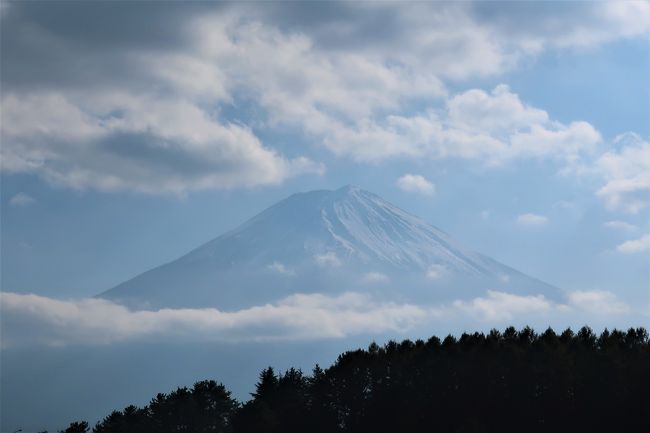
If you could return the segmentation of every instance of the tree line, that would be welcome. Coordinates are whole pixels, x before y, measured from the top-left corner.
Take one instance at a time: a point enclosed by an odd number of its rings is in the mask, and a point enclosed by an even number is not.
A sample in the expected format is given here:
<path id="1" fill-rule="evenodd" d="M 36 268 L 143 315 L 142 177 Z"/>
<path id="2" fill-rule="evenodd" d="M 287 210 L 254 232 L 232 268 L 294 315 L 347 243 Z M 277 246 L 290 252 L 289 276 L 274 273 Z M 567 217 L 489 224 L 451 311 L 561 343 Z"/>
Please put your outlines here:
<path id="1" fill-rule="evenodd" d="M 650 431 L 650 342 L 645 328 L 605 331 L 598 335 L 585 326 L 576 333 L 568 329 L 558 334 L 550 328 L 538 335 L 529 327 L 518 330 L 510 326 L 504 332 L 464 333 L 458 339 L 450 335 L 443 339 L 391 341 L 382 346 L 372 343 L 367 349 L 345 352 L 326 370 L 316 365 L 310 375 L 294 368 L 278 373 L 271 366 L 263 370 L 249 401 L 239 403 L 223 385 L 212 380 L 197 382 L 191 388 L 181 387 L 167 394 L 158 394 L 144 407 L 129 406 L 107 416 L 92 428 L 85 421 L 75 422 L 59 433 L 173 433 L 184 432 L 272 433 L 435 432 L 473 433 L 486 432 L 625 432 Z"/>

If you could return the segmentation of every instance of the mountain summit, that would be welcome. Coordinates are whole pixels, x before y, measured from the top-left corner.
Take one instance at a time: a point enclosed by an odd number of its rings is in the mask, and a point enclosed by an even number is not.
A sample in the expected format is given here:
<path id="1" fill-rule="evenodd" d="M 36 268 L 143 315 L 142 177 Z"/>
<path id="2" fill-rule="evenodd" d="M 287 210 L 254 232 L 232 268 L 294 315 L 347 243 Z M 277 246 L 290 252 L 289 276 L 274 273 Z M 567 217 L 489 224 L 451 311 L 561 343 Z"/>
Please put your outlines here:
<path id="1" fill-rule="evenodd" d="M 105 292 L 99 296 L 142 308 L 211 306 L 227 309 L 255 305 L 280 299 L 292 293 L 335 293 L 349 291 L 369 291 L 383 297 L 406 299 L 415 302 L 433 299 L 456 298 L 496 289 L 516 293 L 555 295 L 558 289 L 525 275 L 486 256 L 470 250 L 439 229 L 391 204 L 374 194 L 354 186 L 346 186 L 336 190 L 321 190 L 295 194 L 277 203 L 231 231 L 205 244 L 174 261 L 144 273 Z"/>

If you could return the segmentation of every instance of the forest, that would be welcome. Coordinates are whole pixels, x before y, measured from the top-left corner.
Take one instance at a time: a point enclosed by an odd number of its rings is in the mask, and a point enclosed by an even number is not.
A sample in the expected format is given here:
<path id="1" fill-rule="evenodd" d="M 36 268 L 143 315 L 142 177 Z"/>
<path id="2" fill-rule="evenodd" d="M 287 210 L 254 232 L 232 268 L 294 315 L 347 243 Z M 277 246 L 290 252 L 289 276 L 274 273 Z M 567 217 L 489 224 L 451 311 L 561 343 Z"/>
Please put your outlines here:
<path id="1" fill-rule="evenodd" d="M 270 366 L 261 372 L 249 402 L 238 402 L 222 384 L 212 380 L 197 382 L 191 388 L 181 387 L 167 394 L 158 394 L 144 407 L 129 406 L 111 413 L 92 427 L 85 421 L 77 421 L 58 433 L 141 433 L 202 432 L 257 433 L 419 432 L 423 431 L 465 433 L 494 432 L 631 432 L 650 431 L 650 341 L 645 328 L 604 331 L 599 336 L 586 326 L 576 332 L 568 329 L 558 334 L 550 328 L 539 334 L 527 327 L 520 330 L 510 327 L 501 332 L 494 329 L 488 333 L 464 333 L 460 337 L 448 336 L 444 340 L 434 336 L 426 340 L 389 342 L 381 346 L 373 342 L 366 350 L 350 351 L 340 355 L 334 364 L 325 369 L 316 365 L 308 375 L 294 368 L 278 373 Z"/>

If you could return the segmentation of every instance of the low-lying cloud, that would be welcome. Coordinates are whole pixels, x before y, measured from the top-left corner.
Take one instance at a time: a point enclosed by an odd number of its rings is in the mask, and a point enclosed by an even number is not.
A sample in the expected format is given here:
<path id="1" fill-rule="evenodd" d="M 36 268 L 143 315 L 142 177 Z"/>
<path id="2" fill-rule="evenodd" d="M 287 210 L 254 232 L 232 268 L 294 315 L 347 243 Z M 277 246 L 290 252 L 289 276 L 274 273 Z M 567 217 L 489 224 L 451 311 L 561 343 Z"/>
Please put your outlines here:
<path id="1" fill-rule="evenodd" d="M 298 340 L 348 337 L 353 335 L 399 333 L 433 327 L 438 323 L 456 321 L 499 326 L 520 318 L 528 321 L 535 317 L 547 320 L 570 317 L 576 314 L 606 316 L 629 314 L 633 310 L 609 292 L 574 292 L 569 294 L 565 303 L 555 303 L 542 295 L 526 296 L 488 290 L 484 296 L 437 305 L 419 305 L 377 300 L 368 295 L 350 292 L 335 296 L 319 294 L 295 294 L 274 303 L 250 307 L 235 311 L 223 311 L 213 308 L 191 309 L 161 309 L 156 311 L 134 310 L 107 300 L 94 298 L 62 300 L 31 294 L 0 293 L 0 310 L 2 314 L 2 348 L 27 345 L 65 346 L 77 344 L 88 345 L 107 344 L 140 339 L 173 338 L 226 341 Z"/>
<path id="2" fill-rule="evenodd" d="M 511 320 L 516 314 L 535 314 L 548 312 L 554 308 L 552 302 L 547 299 L 542 295 L 530 296 L 521 296 L 502 292 L 492 291 L 488 291 L 486 297 L 478 297 L 466 302 L 458 300 L 452 304 L 459 311 L 464 312 L 470 315 L 477 315 L 485 320 Z"/>
<path id="3" fill-rule="evenodd" d="M 368 332 L 398 331 L 409 328 L 430 315 L 427 310 L 410 304 L 380 303 L 373 302 L 368 296 L 356 293 L 348 293 L 333 297 L 317 294 L 294 294 L 276 303 L 257 306 L 231 312 L 221 311 L 213 308 L 197 309 L 161 309 L 156 311 L 132 310 L 107 300 L 92 298 L 73 300 L 61 300 L 30 294 L 2 293 L 3 346 L 27 342 L 55 345 L 64 345 L 68 343 L 108 343 L 143 337 L 170 336 L 198 337 L 213 340 L 247 340 L 331 338 Z"/>

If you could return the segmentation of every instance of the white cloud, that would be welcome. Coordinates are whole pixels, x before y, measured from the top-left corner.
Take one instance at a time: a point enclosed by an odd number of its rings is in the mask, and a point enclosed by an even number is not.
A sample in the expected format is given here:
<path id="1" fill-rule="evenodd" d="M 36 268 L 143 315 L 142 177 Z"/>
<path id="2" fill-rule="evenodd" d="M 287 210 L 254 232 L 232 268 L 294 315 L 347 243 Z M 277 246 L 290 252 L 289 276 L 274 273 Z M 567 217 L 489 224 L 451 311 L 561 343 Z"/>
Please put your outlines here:
<path id="1" fill-rule="evenodd" d="M 323 254 L 318 254 L 314 256 L 314 259 L 319 266 L 328 267 L 337 267 L 341 266 L 342 262 L 341 261 L 335 252 L 328 252 Z"/>
<path id="2" fill-rule="evenodd" d="M 600 133 L 587 122 L 578 121 L 567 124 L 552 120 L 545 111 L 524 104 L 507 86 L 502 84 L 489 93 L 479 89 L 472 89 L 454 96 L 448 100 L 445 110 L 432 110 L 409 116 L 395 114 L 384 117 L 366 118 L 349 126 L 338 122 L 331 131 L 325 131 L 324 144 L 335 153 L 350 156 L 359 161 L 376 161 L 397 156 L 439 159 L 455 158 L 484 161 L 487 165 L 498 165 L 517 159 L 552 159 L 568 164 L 593 151 L 601 139 Z"/>
<path id="3" fill-rule="evenodd" d="M 567 293 L 566 303 L 556 303 L 541 295 L 529 295 L 525 296 L 502 292 L 488 290 L 487 296 L 475 298 L 469 301 L 458 300 L 453 302 L 453 306 L 458 310 L 467 314 L 471 317 L 477 316 L 483 320 L 502 322 L 524 317 L 529 321 L 533 316 L 552 317 L 559 318 L 565 315 L 572 316 L 577 313 L 581 313 L 598 317 L 609 317 L 617 315 L 626 315 L 632 312 L 631 308 L 626 304 L 618 299 L 613 293 L 605 291 L 577 291 Z"/>
<path id="4" fill-rule="evenodd" d="M 364 274 L 361 280 L 365 284 L 384 284 L 390 282 L 390 278 L 386 275 L 382 273 L 376 272 L 371 272 Z"/>
<path id="5" fill-rule="evenodd" d="M 294 270 L 286 267 L 285 265 L 279 262 L 276 261 L 271 264 L 267 266 L 268 269 L 278 273 L 290 276 L 295 276 L 296 274 Z"/>
<path id="6" fill-rule="evenodd" d="M 555 158 L 559 157 L 569 162 L 577 161 L 583 153 L 593 151 L 601 139 L 600 133 L 589 123 L 582 121 L 576 121 L 566 125 L 555 122 L 546 126 L 538 124 L 529 124 L 529 130 L 522 132 L 515 132 L 510 138 L 512 156 Z"/>
<path id="7" fill-rule="evenodd" d="M 545 5 L 548 7 L 521 3 L 496 11 L 490 10 L 491 20 L 487 19 L 487 24 L 498 34 L 497 38 L 509 38 L 513 47 L 521 54 L 537 54 L 547 49 L 579 49 L 597 46 L 617 39 L 648 35 L 650 28 L 647 18 L 650 14 L 650 8 L 645 1 L 622 1 L 620 2 L 595 2 L 587 4 L 570 2 Z M 534 7 L 534 11 L 530 11 L 529 7 Z"/>
<path id="8" fill-rule="evenodd" d="M 75 344 L 104 344 L 136 338 L 168 337 L 175 336 L 213 340 L 252 340 L 322 338 L 330 338 L 372 332 L 394 331 L 407 328 L 424 319 L 428 315 L 423 308 L 408 304 L 376 303 L 366 296 L 356 293 L 349 293 L 333 297 L 316 294 L 305 295 L 301 294 L 292 295 L 276 303 L 227 312 L 211 308 L 201 309 L 163 309 L 156 311 L 133 311 L 109 301 L 95 298 L 63 301 L 35 295 L 24 295 L 4 292 L 0 294 L 4 331 L 3 345 L 16 345 L 32 339 L 31 343 L 55 345 Z"/>
<path id="9" fill-rule="evenodd" d="M 34 198 L 23 192 L 20 192 L 16 194 L 9 200 L 10 205 L 15 206 L 26 206 L 34 203 L 35 202 Z"/>
<path id="10" fill-rule="evenodd" d="M 619 37 L 631 37 L 639 35 L 647 35 L 650 30 L 650 22 L 647 17 L 650 17 L 650 4 L 645 1 L 631 1 L 627 2 L 606 2 L 599 6 L 599 14 L 604 19 L 611 24 L 610 30 L 601 29 L 599 37 L 594 37 L 594 43 L 602 42 L 604 40 L 610 40 Z M 616 28 L 615 32 L 611 32 L 611 28 Z M 605 37 L 604 32 L 609 32 Z"/>
<path id="11" fill-rule="evenodd" d="M 289 126 L 305 133 L 307 141 L 319 143 L 334 153 L 370 163 L 397 156 L 413 158 L 464 158 L 499 164 L 517 158 L 542 158 L 573 162 L 601 141 L 599 132 L 585 121 L 557 122 L 543 109 L 526 104 L 504 84 L 488 92 L 475 88 L 448 97 L 441 80 L 498 74 L 516 66 L 519 60 L 550 48 L 581 47 L 648 33 L 648 26 L 643 17 L 648 5 L 631 4 L 619 5 L 583 4 L 570 7 L 580 11 L 571 15 L 551 7 L 537 7 L 533 22 L 516 5 L 488 14 L 477 4 L 346 5 L 335 22 L 324 19 L 309 26 L 288 26 L 278 16 L 279 7 L 239 5 L 211 13 L 184 15 L 177 25 L 185 43 L 163 50 L 140 46 L 106 51 L 105 58 L 89 60 L 94 80 L 74 80 L 76 74 L 85 74 L 86 68 L 77 68 L 79 58 L 86 58 L 76 44 L 58 36 L 55 26 L 31 35 L 37 47 L 55 47 L 63 75 L 76 82 L 75 86 L 59 86 L 47 75 L 29 74 L 43 81 L 27 86 L 4 85 L 2 131 L 2 171 L 35 173 L 53 183 L 78 189 L 131 190 L 152 193 L 182 193 L 194 190 L 275 184 L 304 173 L 322 173 L 325 167 L 300 155 L 303 149 L 287 147 L 287 156 L 261 142 L 256 132 Z M 639 178 L 610 181 L 601 192 L 611 206 L 617 206 L 617 196 L 637 192 Z M 393 23 L 383 33 L 357 23 L 380 15 Z M 102 62 L 123 66 L 130 74 L 117 74 L 100 67 Z M 413 114 L 413 106 L 432 107 Z"/>
<path id="12" fill-rule="evenodd" d="M 93 188 L 104 191 L 127 190 L 148 193 L 182 193 L 194 190 L 275 184 L 291 176 L 306 173 L 323 173 L 324 167 L 305 158 L 287 159 L 262 144 L 249 128 L 231 123 L 223 124 L 192 103 L 180 100 L 167 100 L 159 98 L 133 98 L 127 95 L 111 94 L 95 95 L 95 104 L 83 109 L 69 97 L 59 94 L 38 94 L 20 97 L 10 94 L 2 98 L 3 125 L 2 169 L 8 172 L 27 172 L 36 173 L 55 184 L 77 189 Z"/>
<path id="13" fill-rule="evenodd" d="M 514 158 L 546 158 L 566 160 L 574 160 L 582 153 L 591 151 L 601 139 L 600 134 L 587 122 L 573 122 L 567 125 L 552 120 L 546 111 L 528 105 L 522 102 L 517 94 L 511 92 L 508 86 L 501 84 L 494 88 L 491 93 L 476 89 L 469 90 L 453 97 L 448 103 L 448 132 L 454 136 L 464 136 L 467 142 L 466 146 L 482 146 L 489 142 L 491 151 L 487 154 L 493 161 L 498 162 Z M 468 153 L 475 156 L 482 155 L 478 148 Z"/>
<path id="14" fill-rule="evenodd" d="M 454 307 L 471 315 L 477 315 L 486 320 L 510 320 L 516 315 L 549 312 L 552 308 L 552 303 L 542 295 L 532 296 L 522 296 L 489 290 L 486 297 L 478 297 L 468 302 L 458 300 L 453 303 Z"/>
<path id="15" fill-rule="evenodd" d="M 422 176 L 420 175 L 406 174 L 397 179 L 397 186 L 402 190 L 408 192 L 418 192 L 427 195 L 431 195 L 435 193 L 435 185 Z"/>
<path id="16" fill-rule="evenodd" d="M 626 241 L 621 244 L 617 246 L 617 251 L 626 254 L 630 254 L 644 252 L 650 250 L 650 234 L 645 234 L 638 239 L 630 240 Z"/>
<path id="17" fill-rule="evenodd" d="M 478 89 L 472 89 L 456 95 L 447 102 L 448 118 L 448 123 L 456 128 L 469 131 L 484 131 L 492 135 L 498 136 L 504 131 L 514 131 L 527 128 L 531 125 L 547 123 L 550 117 L 544 110 L 525 105 L 516 94 L 512 93 L 506 85 L 500 84 L 490 94 Z"/>
<path id="18" fill-rule="evenodd" d="M 525 213 L 527 214 L 522 214 L 517 217 L 516 221 L 519 225 L 528 226 L 542 226 L 548 224 L 548 218 L 545 216 L 532 213 Z"/>
<path id="19" fill-rule="evenodd" d="M 442 278 L 447 275 L 449 271 L 444 265 L 438 264 L 432 264 L 427 268 L 426 275 L 427 278 L 433 280 L 437 280 Z"/>
<path id="20" fill-rule="evenodd" d="M 623 221 L 613 220 L 615 221 L 608 221 L 603 224 L 604 227 L 617 230 L 625 231 L 629 232 L 637 230 L 636 226 L 627 222 Z"/>
<path id="21" fill-rule="evenodd" d="M 610 292 L 604 291 L 575 291 L 577 292 L 572 292 L 567 295 L 569 303 L 574 308 L 596 314 L 602 314 L 606 315 L 615 314 L 623 314 L 628 313 L 632 310 L 626 304 L 618 300 L 615 295 Z"/>
<path id="22" fill-rule="evenodd" d="M 650 13 L 646 2 L 607 2 L 548 4 L 514 3 L 497 10 L 484 2 L 420 3 L 386 3 L 359 4 L 349 8 L 355 13 L 345 23 L 333 22 L 324 17 L 319 17 L 322 24 L 311 31 L 317 38 L 331 39 L 332 27 L 342 34 L 335 48 L 340 49 L 353 42 L 355 47 L 374 55 L 390 50 L 392 59 L 437 71 L 444 77 L 456 79 L 501 73 L 518 66 L 519 62 L 551 49 L 578 49 L 596 46 L 613 40 L 648 35 L 649 26 L 647 18 Z M 370 24 L 380 21 L 385 24 L 380 30 Z M 337 20 L 346 14 L 335 14 Z"/>
<path id="23" fill-rule="evenodd" d="M 129 340 L 146 339 L 150 341 L 160 338 L 168 341 L 172 338 L 214 341 L 289 340 L 303 339 L 340 338 L 353 335 L 404 332 L 424 326 L 428 330 L 432 324 L 457 320 L 459 324 L 474 321 L 480 324 L 510 323 L 514 320 L 530 324 L 535 317 L 547 324 L 550 319 L 563 320 L 580 313 L 582 318 L 610 318 L 617 315 L 628 315 L 633 311 L 610 293 L 601 291 L 569 293 L 565 304 L 553 302 L 541 295 L 521 295 L 487 290 L 486 295 L 467 300 L 458 300 L 445 304 L 427 306 L 376 300 L 365 294 L 351 292 L 333 296 L 318 294 L 295 294 L 273 303 L 227 312 L 213 308 L 193 309 L 162 309 L 154 311 L 132 310 L 107 300 L 95 298 L 60 300 L 30 294 L 0 293 L 0 314 L 3 334 L 2 347 L 29 345 L 107 344 Z"/>
<path id="24" fill-rule="evenodd" d="M 619 150 L 610 150 L 599 157 L 589 171 L 593 172 L 602 177 L 605 183 L 596 193 L 604 200 L 606 207 L 612 210 L 620 210 L 634 214 L 647 207 L 650 201 L 650 143 L 636 134 L 628 133 L 616 137 L 613 144 Z"/>

